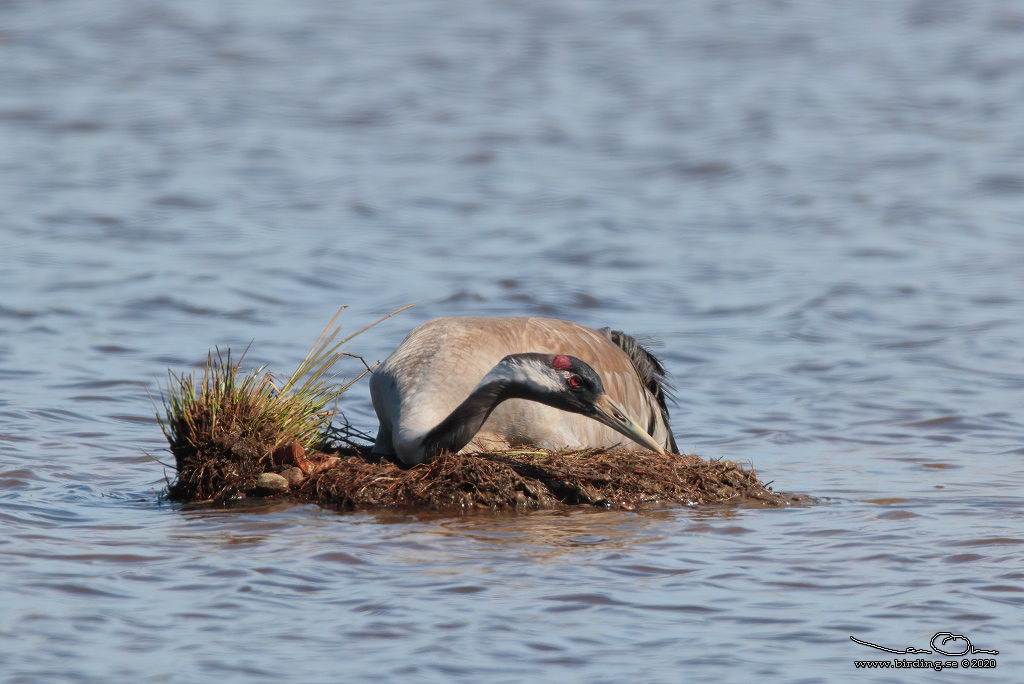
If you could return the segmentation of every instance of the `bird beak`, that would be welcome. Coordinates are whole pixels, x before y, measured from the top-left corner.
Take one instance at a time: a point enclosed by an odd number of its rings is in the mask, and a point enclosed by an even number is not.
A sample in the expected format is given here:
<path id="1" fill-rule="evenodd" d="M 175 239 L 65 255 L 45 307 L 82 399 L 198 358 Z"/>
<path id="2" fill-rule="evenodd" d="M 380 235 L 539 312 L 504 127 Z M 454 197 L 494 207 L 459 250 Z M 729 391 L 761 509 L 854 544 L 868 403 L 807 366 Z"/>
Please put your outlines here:
<path id="1" fill-rule="evenodd" d="M 613 429 L 641 445 L 661 455 L 666 455 L 665 450 L 643 429 L 627 416 L 623 410 L 605 394 L 601 394 L 595 403 L 596 414 L 592 417 L 599 422 Z"/>

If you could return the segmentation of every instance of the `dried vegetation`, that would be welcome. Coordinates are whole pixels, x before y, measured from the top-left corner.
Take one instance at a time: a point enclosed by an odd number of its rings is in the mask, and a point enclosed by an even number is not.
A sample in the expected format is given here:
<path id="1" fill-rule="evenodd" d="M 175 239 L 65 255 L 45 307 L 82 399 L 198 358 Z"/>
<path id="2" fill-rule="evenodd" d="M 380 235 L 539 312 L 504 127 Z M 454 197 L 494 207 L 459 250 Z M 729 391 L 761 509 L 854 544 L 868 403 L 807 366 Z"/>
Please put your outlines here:
<path id="1" fill-rule="evenodd" d="M 274 497 L 351 507 L 425 507 L 435 509 L 521 509 L 580 504 L 631 509 L 649 503 L 695 504 L 726 501 L 776 507 L 808 502 L 808 497 L 777 493 L 761 483 L 753 469 L 746 469 L 730 461 L 706 461 L 694 456 L 665 456 L 630 450 L 540 451 L 512 451 L 497 453 L 445 454 L 410 469 L 372 454 L 352 436 L 356 431 L 332 425 L 335 412 L 328 408 L 356 379 L 339 383 L 331 372 L 335 363 L 348 354 L 340 348 L 365 329 L 336 342 L 340 328 L 328 334 L 337 314 L 298 369 L 289 378 L 279 379 L 261 368 L 244 374 L 229 353 L 211 353 L 201 377 L 169 374 L 169 387 L 162 393 L 165 415 L 157 415 L 175 460 L 177 476 L 167 489 L 170 500 L 191 503 L 225 502 L 241 498 Z"/>

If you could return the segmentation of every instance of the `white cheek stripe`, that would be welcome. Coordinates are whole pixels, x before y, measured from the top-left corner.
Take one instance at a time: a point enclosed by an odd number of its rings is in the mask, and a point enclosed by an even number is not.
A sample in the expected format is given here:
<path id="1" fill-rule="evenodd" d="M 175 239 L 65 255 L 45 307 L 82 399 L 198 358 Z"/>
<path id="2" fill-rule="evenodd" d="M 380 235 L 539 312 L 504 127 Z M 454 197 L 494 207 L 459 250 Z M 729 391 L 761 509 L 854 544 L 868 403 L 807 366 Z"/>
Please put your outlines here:
<path id="1" fill-rule="evenodd" d="M 497 380 L 504 380 L 520 384 L 538 386 L 557 392 L 563 389 L 560 379 L 553 374 L 540 371 L 532 367 L 528 367 L 517 361 L 498 363 L 481 381 L 478 386 Z"/>

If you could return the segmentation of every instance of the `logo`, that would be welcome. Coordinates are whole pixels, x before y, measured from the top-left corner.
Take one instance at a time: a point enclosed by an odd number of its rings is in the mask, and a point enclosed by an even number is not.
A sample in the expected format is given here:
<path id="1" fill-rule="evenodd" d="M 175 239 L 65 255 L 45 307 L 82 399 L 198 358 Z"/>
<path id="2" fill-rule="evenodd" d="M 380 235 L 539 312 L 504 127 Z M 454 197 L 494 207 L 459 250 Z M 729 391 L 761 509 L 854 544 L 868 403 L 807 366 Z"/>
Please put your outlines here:
<path id="1" fill-rule="evenodd" d="M 914 660 L 895 658 L 890 660 L 874 661 L 854 661 L 856 668 L 925 668 L 937 670 L 947 669 L 996 668 L 995 658 L 970 658 L 965 656 L 984 655 L 998 655 L 999 651 L 976 648 L 966 636 L 947 632 L 936 632 L 929 642 L 930 649 L 909 646 L 902 650 L 891 648 L 859 639 L 853 636 L 849 639 L 858 644 L 897 655 L 938 655 L 953 659 L 945 660 L 929 660 L 918 658 Z"/>

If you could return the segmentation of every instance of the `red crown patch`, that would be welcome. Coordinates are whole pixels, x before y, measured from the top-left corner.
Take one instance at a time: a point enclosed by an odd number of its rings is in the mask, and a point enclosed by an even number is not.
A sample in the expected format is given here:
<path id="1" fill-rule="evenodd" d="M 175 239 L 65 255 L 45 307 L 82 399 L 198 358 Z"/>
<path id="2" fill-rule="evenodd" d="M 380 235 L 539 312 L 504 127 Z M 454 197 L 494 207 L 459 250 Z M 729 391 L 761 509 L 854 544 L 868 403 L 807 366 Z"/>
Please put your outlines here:
<path id="1" fill-rule="evenodd" d="M 571 362 L 568 356 L 562 355 L 558 355 L 553 359 L 552 364 L 555 369 L 564 370 L 568 370 L 571 366 Z"/>

